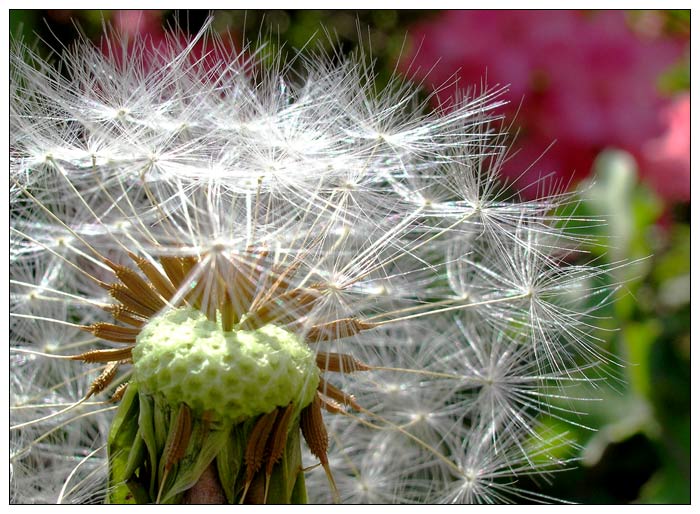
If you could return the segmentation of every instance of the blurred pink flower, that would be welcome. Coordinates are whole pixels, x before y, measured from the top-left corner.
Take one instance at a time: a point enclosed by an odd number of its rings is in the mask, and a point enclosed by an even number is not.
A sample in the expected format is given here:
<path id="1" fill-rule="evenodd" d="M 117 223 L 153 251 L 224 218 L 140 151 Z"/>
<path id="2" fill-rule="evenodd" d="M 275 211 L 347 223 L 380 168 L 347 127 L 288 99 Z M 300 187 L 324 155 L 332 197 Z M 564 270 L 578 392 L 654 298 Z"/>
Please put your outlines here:
<path id="1" fill-rule="evenodd" d="M 118 10 L 113 13 L 112 19 L 114 27 L 119 33 L 133 36 L 137 35 L 142 36 L 149 36 L 159 41 L 163 40 L 165 33 L 162 26 L 162 11 L 158 10 Z"/>
<path id="2" fill-rule="evenodd" d="M 506 163 L 503 173 L 522 188 L 543 176 L 551 174 L 565 185 L 588 174 L 595 156 L 605 147 L 617 147 L 631 152 L 640 162 L 647 143 L 661 136 L 663 128 L 659 114 L 668 103 L 657 90 L 658 77 L 679 59 L 685 47 L 685 41 L 664 36 L 645 37 L 630 28 L 622 11 L 585 12 L 556 10 L 552 11 L 447 11 L 428 22 L 415 26 L 411 32 L 415 45 L 414 53 L 404 61 L 404 70 L 426 80 L 432 86 L 439 86 L 455 75 L 462 84 L 475 84 L 484 80 L 490 85 L 509 85 L 508 97 L 513 101 L 504 114 L 518 114 L 514 125 L 522 130 L 515 146 L 523 149 Z M 437 96 L 445 102 L 452 91 L 444 87 Z M 526 189 L 526 195 L 535 196 L 538 187 Z"/>
<path id="3" fill-rule="evenodd" d="M 663 110 L 661 114 L 665 127 L 664 133 L 658 138 L 649 141 L 642 147 L 642 172 L 645 179 L 654 186 L 661 196 L 671 201 L 690 201 L 690 95 L 686 93 L 677 97 L 672 104 Z"/>
<path id="4" fill-rule="evenodd" d="M 136 40 L 148 40 L 148 45 L 143 51 L 147 52 L 150 57 L 147 61 L 149 62 L 156 57 L 158 50 L 166 45 L 166 36 L 162 24 L 162 11 L 156 10 L 114 10 L 111 19 L 112 30 L 100 42 L 101 48 L 105 55 L 111 55 L 116 63 L 122 64 L 123 55 L 121 41 L 125 38 L 128 42 L 126 48 L 128 56 L 133 53 Z"/>
<path id="5" fill-rule="evenodd" d="M 168 55 L 167 49 L 172 47 L 172 38 L 177 39 L 183 46 L 187 44 L 188 36 L 183 32 L 166 33 L 163 24 L 163 10 L 115 10 L 112 14 L 112 23 L 114 30 L 111 41 L 102 41 L 102 48 L 105 53 L 110 52 L 110 47 L 124 36 L 132 41 L 127 46 L 127 52 L 131 53 L 134 47 L 134 40 L 139 39 L 146 41 L 148 45 L 138 46 L 139 50 L 147 53 L 142 62 L 155 66 L 161 66 L 165 64 L 162 60 L 163 55 Z M 241 47 L 235 41 L 232 34 L 228 34 L 215 42 L 200 38 L 189 53 L 193 60 L 199 66 L 203 66 L 208 69 L 215 69 L 231 58 L 231 50 Z M 122 54 L 116 53 L 113 57 L 116 63 L 121 63 Z M 115 48 L 121 48 L 118 43 Z M 241 54 L 240 59 L 244 58 Z"/>

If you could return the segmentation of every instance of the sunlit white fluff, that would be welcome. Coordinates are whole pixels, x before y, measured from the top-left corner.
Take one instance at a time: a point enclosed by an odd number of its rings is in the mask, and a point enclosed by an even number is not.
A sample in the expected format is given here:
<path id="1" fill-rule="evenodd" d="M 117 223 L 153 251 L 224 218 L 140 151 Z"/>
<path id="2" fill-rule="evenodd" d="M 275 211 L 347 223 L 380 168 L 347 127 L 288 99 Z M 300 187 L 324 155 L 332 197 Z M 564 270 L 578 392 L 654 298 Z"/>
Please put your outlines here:
<path id="1" fill-rule="evenodd" d="M 580 380 L 586 369 L 605 358 L 589 335 L 590 308 L 581 305 L 603 291 L 591 281 L 605 271 L 567 264 L 579 240 L 553 212 L 570 197 L 562 194 L 522 204 L 496 180 L 505 151 L 502 131 L 491 114 L 504 100 L 502 89 L 461 96 L 449 111 L 430 112 L 415 87 L 395 77 L 379 92 L 362 54 L 333 63 L 323 53 L 299 58 L 286 66 L 279 55 L 258 59 L 266 50 L 236 50 L 206 29 L 187 43 L 176 34 L 156 50 L 143 40 L 124 47 L 112 41 L 103 53 L 83 41 L 63 56 L 64 75 L 20 44 L 14 45 L 12 81 L 11 232 L 13 501 L 96 501 L 104 491 L 104 445 L 113 408 L 100 397 L 82 401 L 97 370 L 50 357 L 95 342 L 79 326 L 107 319 L 108 297 L 95 281 L 110 281 L 111 271 L 98 256 L 126 264 L 128 250 L 156 264 L 161 256 L 197 255 L 200 260 L 191 277 L 213 305 L 218 300 L 206 271 L 230 254 L 273 276 L 280 267 L 295 265 L 294 286 L 324 284 L 324 294 L 312 312 L 298 323 L 308 329 L 318 320 L 362 316 L 375 328 L 330 344 L 329 349 L 351 353 L 370 365 L 373 371 L 340 375 L 335 383 L 354 396 L 362 410 L 326 416 L 331 433 L 331 463 L 343 502 L 487 502 L 546 498 L 521 491 L 512 481 L 554 465 L 538 432 L 538 415 L 558 412 L 549 401 L 566 381 Z M 307 478 L 310 500 L 331 500 L 320 470 L 311 470 Z M 264 252 L 265 258 L 251 257 L 250 248 Z M 575 364 L 580 353 L 589 364 Z"/>

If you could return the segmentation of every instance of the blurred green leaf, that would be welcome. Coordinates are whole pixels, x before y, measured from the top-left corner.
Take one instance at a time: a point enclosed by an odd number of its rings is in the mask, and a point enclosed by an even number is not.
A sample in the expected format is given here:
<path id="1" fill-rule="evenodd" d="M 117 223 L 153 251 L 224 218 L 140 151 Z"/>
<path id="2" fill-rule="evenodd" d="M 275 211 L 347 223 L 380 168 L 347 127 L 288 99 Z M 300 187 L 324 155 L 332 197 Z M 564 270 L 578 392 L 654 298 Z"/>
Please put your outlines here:
<path id="1" fill-rule="evenodd" d="M 569 459 L 577 453 L 576 449 L 577 437 L 571 426 L 563 421 L 548 416 L 543 418 L 541 423 L 536 427 L 536 435 L 532 436 L 530 442 L 533 448 L 537 449 L 532 458 L 533 463 L 546 466 L 551 464 L 552 459 L 563 460 Z M 543 440 L 545 443 L 543 447 Z"/>
<path id="2" fill-rule="evenodd" d="M 10 24 L 10 35 L 22 37 L 25 41 L 30 42 L 34 39 L 32 35 L 37 22 L 38 11 L 13 9 L 10 12 L 9 20 Z"/>
<path id="3" fill-rule="evenodd" d="M 659 336 L 661 332 L 661 323 L 657 320 L 652 318 L 639 322 L 635 322 L 629 323 L 624 327 L 622 336 L 625 341 L 625 347 L 628 353 L 625 357 L 628 361 L 627 374 L 629 378 L 629 385 L 632 391 L 640 396 L 649 399 L 652 386 L 650 368 L 650 352 L 656 340 Z"/>
<path id="4" fill-rule="evenodd" d="M 671 228 L 667 247 L 657 260 L 651 276 L 659 287 L 659 299 L 665 307 L 680 307 L 690 302 L 690 226 L 678 224 Z"/>
<path id="5" fill-rule="evenodd" d="M 666 94 L 671 94 L 689 90 L 690 88 L 691 73 L 690 68 L 690 58 L 689 54 L 680 61 L 674 65 L 659 78 L 659 89 Z"/>
<path id="6" fill-rule="evenodd" d="M 690 504 L 690 491 L 687 478 L 674 466 L 667 466 L 661 468 L 643 487 L 637 503 L 652 504 Z"/>

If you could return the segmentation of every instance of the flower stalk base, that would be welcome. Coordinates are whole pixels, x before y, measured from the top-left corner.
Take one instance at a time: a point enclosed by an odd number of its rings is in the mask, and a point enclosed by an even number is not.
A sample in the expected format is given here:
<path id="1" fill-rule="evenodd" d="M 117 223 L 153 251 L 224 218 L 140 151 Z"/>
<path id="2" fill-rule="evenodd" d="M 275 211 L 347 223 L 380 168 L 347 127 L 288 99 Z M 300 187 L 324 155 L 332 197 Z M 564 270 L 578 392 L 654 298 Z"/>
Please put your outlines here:
<path id="1" fill-rule="evenodd" d="M 116 504 L 140 504 L 159 503 L 166 504 L 197 503 L 217 497 L 230 504 L 248 503 L 275 504 L 306 503 L 306 492 L 301 462 L 300 409 L 290 406 L 239 422 L 208 419 L 206 414 L 197 418 L 184 403 L 174 408 L 160 395 L 140 392 L 136 383 L 131 383 L 125 392 L 111 428 L 108 443 L 110 486 L 106 502 Z M 210 493 L 201 494 L 204 487 L 210 488 Z"/>

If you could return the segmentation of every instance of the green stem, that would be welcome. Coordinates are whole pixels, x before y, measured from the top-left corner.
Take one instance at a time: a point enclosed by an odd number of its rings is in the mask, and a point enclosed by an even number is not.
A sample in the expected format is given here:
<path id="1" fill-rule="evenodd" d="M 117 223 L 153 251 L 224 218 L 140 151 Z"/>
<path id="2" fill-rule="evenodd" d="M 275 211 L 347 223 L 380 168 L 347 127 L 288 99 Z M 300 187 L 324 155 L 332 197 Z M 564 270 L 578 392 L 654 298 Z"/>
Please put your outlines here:
<path id="1" fill-rule="evenodd" d="M 182 444 L 176 462 L 172 460 L 173 451 L 166 442 L 177 439 L 176 409 L 156 397 L 138 391 L 136 384 L 131 383 L 125 393 L 112 425 L 108 441 L 110 491 L 105 501 L 112 504 L 139 503 L 179 503 L 217 500 L 222 503 L 259 503 L 276 504 L 307 503 L 307 497 L 301 459 L 301 440 L 298 414 L 289 425 L 286 444 L 281 458 L 273 467 L 268 477 L 265 464 L 256 473 L 244 498 L 246 469 L 245 454 L 247 442 L 257 419 L 249 419 L 235 424 L 192 418 L 189 428 L 190 435 Z"/>

